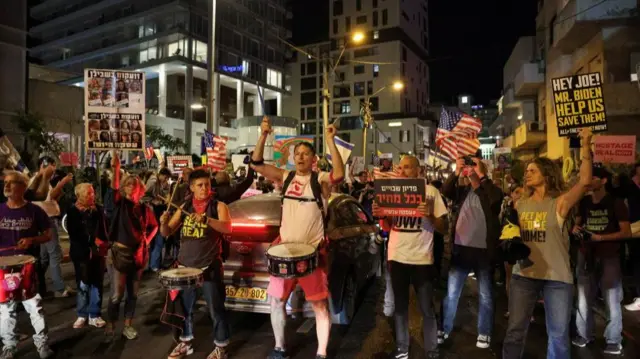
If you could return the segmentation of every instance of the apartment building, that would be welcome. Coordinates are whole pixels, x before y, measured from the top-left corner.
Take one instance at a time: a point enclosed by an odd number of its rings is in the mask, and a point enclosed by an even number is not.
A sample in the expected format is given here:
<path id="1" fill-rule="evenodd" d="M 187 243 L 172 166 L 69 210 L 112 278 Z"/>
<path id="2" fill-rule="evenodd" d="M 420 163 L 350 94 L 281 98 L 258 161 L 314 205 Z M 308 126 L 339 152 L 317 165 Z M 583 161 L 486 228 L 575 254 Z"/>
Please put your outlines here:
<path id="1" fill-rule="evenodd" d="M 510 147 L 524 158 L 536 155 L 557 159 L 570 155 L 567 137 L 559 137 L 556 123 L 555 106 L 550 79 L 564 76 L 595 72 L 601 73 L 604 80 L 603 90 L 608 126 L 607 134 L 640 134 L 640 90 L 637 83 L 637 66 L 640 62 L 640 28 L 637 24 L 638 4 L 637 0 L 610 0 L 595 4 L 590 0 L 548 0 L 539 2 L 533 49 L 530 49 L 531 39 L 525 38 L 521 39 L 526 45 L 519 42 L 505 67 L 505 92 L 502 102 L 505 140 L 503 146 Z M 531 100 L 535 104 L 532 109 Z M 513 122 L 514 115 L 517 121 Z"/>
<path id="2" fill-rule="evenodd" d="M 328 86 L 331 96 L 329 104 L 329 119 L 339 121 L 340 136 L 355 145 L 354 154 L 362 156 L 363 140 L 362 103 L 368 98 L 376 125 L 367 132 L 367 152 L 400 153 L 424 154 L 423 138 L 429 138 L 429 133 L 435 131 L 433 122 L 427 120 L 429 100 L 429 72 L 427 61 L 429 50 L 428 12 L 427 1 L 345 0 L 329 0 L 329 33 L 325 42 L 301 46 L 308 55 L 298 53 L 290 67 L 292 96 L 286 99 L 285 115 L 300 118 L 300 134 L 315 135 L 317 151 L 323 152 L 322 90 L 323 86 L 322 59 L 329 59 L 333 65 L 340 58 L 336 66 L 329 66 L 329 77 Z M 401 81 L 405 86 L 398 92 L 392 85 Z M 363 35 L 361 41 L 353 41 L 353 34 Z"/>
<path id="3" fill-rule="evenodd" d="M 28 32 L 38 43 L 30 49 L 30 55 L 43 65 L 76 74 L 63 83 L 82 86 L 82 76 L 84 68 L 126 69 L 146 72 L 146 102 L 149 124 L 161 127 L 169 134 L 184 139 L 193 153 L 200 153 L 200 137 L 208 118 L 215 118 L 220 126 L 219 133 L 230 137 L 230 147 L 243 145 L 239 132 L 240 124 L 257 122 L 252 116 L 260 116 L 264 113 L 279 116 L 282 111 L 282 97 L 288 93 L 284 68 L 289 49 L 281 40 L 291 37 L 286 21 L 292 17 L 287 0 L 248 0 L 226 1 L 184 0 L 39 0 L 30 7 L 30 16 L 35 22 Z M 264 91 L 264 106 L 258 94 L 258 86 Z M 215 26 L 209 22 L 215 6 Z M 281 124 L 288 124 L 292 121 L 283 120 Z"/>

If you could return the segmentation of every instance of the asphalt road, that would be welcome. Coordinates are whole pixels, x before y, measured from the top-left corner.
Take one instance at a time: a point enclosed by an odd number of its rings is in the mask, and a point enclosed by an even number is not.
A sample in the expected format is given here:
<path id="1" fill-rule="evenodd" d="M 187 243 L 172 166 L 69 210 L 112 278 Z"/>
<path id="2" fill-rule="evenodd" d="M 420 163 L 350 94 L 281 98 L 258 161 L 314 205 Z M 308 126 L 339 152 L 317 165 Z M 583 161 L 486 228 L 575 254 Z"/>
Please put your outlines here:
<path id="1" fill-rule="evenodd" d="M 172 328 L 159 322 L 165 299 L 165 291 L 161 289 L 153 275 L 146 275 L 138 301 L 137 318 L 135 324 L 141 336 L 135 341 L 120 339 L 108 345 L 103 343 L 102 331 L 94 328 L 72 330 L 72 324 L 75 319 L 75 298 L 45 299 L 44 304 L 53 348 L 57 353 L 56 358 L 143 358 L 147 359 L 166 358 L 174 345 Z M 394 348 L 392 322 L 382 314 L 383 281 L 375 281 L 369 286 L 364 294 L 352 326 L 332 326 L 329 354 L 331 358 L 351 358 L 374 359 L 387 358 Z M 503 315 L 506 304 L 504 296 L 498 295 L 494 340 L 491 349 L 479 349 L 475 347 L 477 310 L 476 280 L 469 278 L 461 300 L 455 330 L 449 342 L 443 349 L 443 358 L 462 358 L 469 359 L 500 358 L 500 348 L 506 325 Z M 230 348 L 231 358 L 244 359 L 265 358 L 274 344 L 268 315 L 241 313 L 231 313 L 232 344 Z M 297 319 L 289 321 L 288 330 L 289 348 L 294 359 L 314 358 L 316 346 L 315 331 L 312 320 Z M 544 324 L 544 310 L 541 305 L 536 311 L 536 322 L 530 326 L 525 358 L 545 358 L 546 338 Z M 195 353 L 187 358 L 204 359 L 212 349 L 211 322 L 205 313 L 198 311 L 195 320 Z M 625 358 L 640 358 L 640 352 L 637 342 L 640 338 L 640 314 L 625 312 Z M 421 316 L 414 302 L 411 307 L 410 320 L 412 339 L 411 358 L 423 358 L 421 340 Z M 572 358 L 591 359 L 609 357 L 602 355 L 603 341 L 600 337 L 597 343 L 588 348 L 572 350 Z M 38 358 L 29 337 L 19 344 L 20 356 L 29 359 Z M 19 331 L 28 334 L 32 332 L 25 312 L 19 314 Z M 63 271 L 70 284 L 74 283 L 71 264 L 63 264 Z M 596 326 L 598 335 L 602 336 L 604 321 L 602 316 L 597 316 Z M 441 288 L 438 292 L 438 299 L 444 294 Z"/>

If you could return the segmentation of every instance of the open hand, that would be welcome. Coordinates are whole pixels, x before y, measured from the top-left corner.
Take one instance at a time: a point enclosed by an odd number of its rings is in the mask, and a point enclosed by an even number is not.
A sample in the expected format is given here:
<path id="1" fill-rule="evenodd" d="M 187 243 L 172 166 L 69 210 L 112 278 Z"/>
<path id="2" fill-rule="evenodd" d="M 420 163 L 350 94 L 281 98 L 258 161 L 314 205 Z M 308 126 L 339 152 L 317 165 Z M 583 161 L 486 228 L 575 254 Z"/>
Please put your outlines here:
<path id="1" fill-rule="evenodd" d="M 69 173 L 61 180 L 62 184 L 65 185 L 69 183 L 73 180 L 73 174 Z"/>

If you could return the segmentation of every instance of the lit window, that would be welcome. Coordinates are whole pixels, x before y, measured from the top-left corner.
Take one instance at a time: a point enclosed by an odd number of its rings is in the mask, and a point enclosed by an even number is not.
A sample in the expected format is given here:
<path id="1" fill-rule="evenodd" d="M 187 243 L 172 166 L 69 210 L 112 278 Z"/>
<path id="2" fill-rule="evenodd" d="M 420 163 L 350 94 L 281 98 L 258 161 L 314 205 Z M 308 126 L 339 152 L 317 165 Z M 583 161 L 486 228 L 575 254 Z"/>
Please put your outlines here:
<path id="1" fill-rule="evenodd" d="M 250 65 L 248 60 L 244 60 L 243 58 L 242 65 L 242 75 L 244 76 L 248 76 L 249 72 Z"/>
<path id="2" fill-rule="evenodd" d="M 350 101 L 345 101 L 341 103 L 341 113 L 344 114 L 350 114 L 351 112 L 351 106 Z"/>
<path id="3" fill-rule="evenodd" d="M 373 32 L 373 39 L 378 39 L 379 37 L 379 30 L 378 32 L 377 30 Z"/>
<path id="4" fill-rule="evenodd" d="M 267 84 L 280 88 L 282 87 L 282 76 L 281 72 L 271 69 L 267 68 Z"/>
<path id="5" fill-rule="evenodd" d="M 466 96 L 462 96 L 461 99 L 461 103 L 463 104 L 467 104 L 468 102 L 468 97 Z"/>

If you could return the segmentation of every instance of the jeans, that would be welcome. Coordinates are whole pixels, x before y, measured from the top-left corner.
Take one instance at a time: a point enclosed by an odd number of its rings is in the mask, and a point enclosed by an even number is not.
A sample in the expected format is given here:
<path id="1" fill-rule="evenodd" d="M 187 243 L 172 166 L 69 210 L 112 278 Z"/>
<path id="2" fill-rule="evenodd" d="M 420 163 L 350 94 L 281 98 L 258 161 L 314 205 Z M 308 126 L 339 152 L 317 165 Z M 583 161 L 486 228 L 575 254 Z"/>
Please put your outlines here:
<path id="1" fill-rule="evenodd" d="M 107 311 L 108 321 L 111 323 L 116 323 L 119 317 L 120 305 L 126 291 L 127 295 L 124 307 L 124 315 L 125 319 L 133 319 L 135 313 L 135 309 L 137 301 L 137 296 L 139 289 L 143 270 L 140 269 L 132 273 L 122 273 L 115 269 L 112 264 L 108 264 L 107 267 L 111 280 L 111 296 L 108 305 Z"/>
<path id="2" fill-rule="evenodd" d="M 439 281 L 442 276 L 442 260 L 443 258 L 445 245 L 444 240 L 444 235 L 443 235 L 435 231 L 433 235 L 434 241 L 433 248 L 434 264 L 436 271 L 436 276 L 437 274 L 436 280 Z"/>
<path id="3" fill-rule="evenodd" d="M 226 296 L 224 284 L 222 280 L 223 273 L 222 269 L 222 265 L 220 261 L 216 261 L 204 272 L 205 278 L 202 288 L 198 289 L 194 288 L 185 289 L 181 291 L 182 304 L 185 317 L 182 336 L 180 338 L 181 341 L 190 341 L 194 339 L 193 330 L 193 312 L 194 306 L 200 294 L 202 294 L 207 304 L 208 310 L 213 323 L 214 344 L 219 347 L 227 346 L 229 342 L 230 332 L 225 305 Z"/>
<path id="4" fill-rule="evenodd" d="M 47 267 L 49 267 L 51 276 L 53 283 L 53 290 L 56 292 L 62 292 L 65 290 L 65 286 L 62 275 L 61 264 L 63 256 L 61 247 L 59 243 L 58 224 L 58 220 L 50 217 L 51 225 L 51 231 L 52 235 L 50 240 L 40 245 L 40 254 L 41 268 L 43 275 L 46 271 Z M 43 282 L 41 288 L 45 288 Z"/>
<path id="5" fill-rule="evenodd" d="M 585 339 L 592 340 L 595 338 L 595 331 L 593 313 L 592 308 L 594 304 L 599 284 L 605 303 L 609 319 L 606 326 L 604 334 L 607 344 L 620 344 L 622 341 L 622 331 L 623 327 L 621 302 L 623 298 L 622 282 L 620 274 L 620 265 L 618 257 L 606 258 L 598 258 L 595 270 L 585 270 L 585 256 L 580 252 L 578 253 L 576 270 L 577 280 L 577 302 L 576 325 L 578 335 Z"/>
<path id="6" fill-rule="evenodd" d="M 163 260 L 163 256 L 162 256 L 164 248 L 165 238 L 158 232 L 153 241 L 151 249 L 149 264 L 149 268 L 157 270 L 162 268 Z"/>
<path id="7" fill-rule="evenodd" d="M 573 293 L 573 285 L 569 283 L 547 280 L 531 279 L 513 274 L 511 278 L 509 300 L 509 316 L 507 329 L 503 345 L 502 359 L 514 359 L 522 357 L 531 316 L 533 312 L 540 292 L 542 291 L 545 308 L 545 318 L 548 340 L 547 359 L 570 359 L 570 327 Z"/>
<path id="8" fill-rule="evenodd" d="M 0 303 L 0 337 L 5 348 L 16 348 L 18 341 L 16 334 L 17 312 L 17 302 L 12 300 L 6 303 Z M 21 302 L 27 312 L 30 316 L 31 323 L 35 333 L 33 336 L 34 343 L 37 348 L 41 348 L 47 344 L 48 337 L 46 324 L 43 311 L 41 304 L 41 297 L 39 294 L 32 298 Z"/>
<path id="9" fill-rule="evenodd" d="M 78 317 L 87 318 L 95 318 L 101 316 L 104 272 L 105 268 L 105 257 L 94 257 L 86 261 L 73 261 L 75 272 L 78 291 L 77 294 L 77 309 Z"/>
<path id="10" fill-rule="evenodd" d="M 477 328 L 479 335 L 491 336 L 493 326 L 494 312 L 492 289 L 492 267 L 487 263 L 478 266 L 474 269 L 478 284 L 479 294 L 479 308 Z M 452 332 L 458 305 L 459 299 L 471 268 L 453 264 L 449 270 L 447 297 L 443 299 L 442 306 L 442 310 L 443 322 L 442 329 L 447 335 Z"/>
<path id="11" fill-rule="evenodd" d="M 389 263 L 394 298 L 395 300 L 395 313 L 396 345 L 398 350 L 405 352 L 409 350 L 410 339 L 409 328 L 409 299 L 410 295 L 409 290 L 411 284 L 413 284 L 416 293 L 419 306 L 423 316 L 423 326 L 424 346 L 427 354 L 437 350 L 437 323 L 436 316 L 433 304 L 433 270 L 432 266 L 426 265 L 412 265 L 391 261 Z"/>

